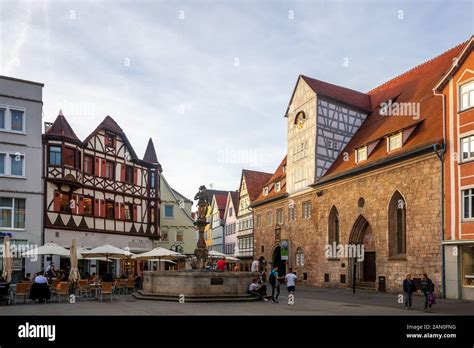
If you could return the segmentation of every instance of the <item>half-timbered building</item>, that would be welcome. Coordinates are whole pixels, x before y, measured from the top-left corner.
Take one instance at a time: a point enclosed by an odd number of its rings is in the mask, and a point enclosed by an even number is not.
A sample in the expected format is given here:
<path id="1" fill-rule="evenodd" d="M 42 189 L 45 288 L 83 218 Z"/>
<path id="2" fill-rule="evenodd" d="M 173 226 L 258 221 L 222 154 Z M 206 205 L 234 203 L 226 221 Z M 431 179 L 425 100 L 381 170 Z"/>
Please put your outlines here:
<path id="1" fill-rule="evenodd" d="M 78 138 L 61 111 L 53 124 L 47 124 L 43 138 L 45 188 L 44 205 L 44 241 L 57 243 L 64 246 L 69 246 L 73 238 L 77 245 L 85 248 L 108 244 L 123 248 L 128 248 L 132 252 L 140 252 L 152 249 L 152 241 L 159 238 L 160 200 L 159 191 L 161 167 L 156 155 L 152 140 L 150 139 L 143 159 L 138 157 L 123 130 L 111 117 L 107 116 L 83 142 Z M 120 264 L 117 260 L 113 269 L 116 274 L 136 271 L 137 265 L 129 261 Z M 107 267 L 91 261 L 83 264 L 83 271 L 102 273 Z"/>

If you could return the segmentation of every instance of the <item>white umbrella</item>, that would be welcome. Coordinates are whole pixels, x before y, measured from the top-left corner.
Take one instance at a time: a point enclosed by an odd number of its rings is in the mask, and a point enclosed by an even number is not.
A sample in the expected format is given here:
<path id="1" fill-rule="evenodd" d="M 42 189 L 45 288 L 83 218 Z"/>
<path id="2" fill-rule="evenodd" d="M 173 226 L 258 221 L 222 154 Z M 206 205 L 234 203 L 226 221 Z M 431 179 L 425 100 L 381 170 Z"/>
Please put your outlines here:
<path id="1" fill-rule="evenodd" d="M 208 254 L 208 258 L 225 258 L 226 260 L 239 262 L 241 261 L 237 258 L 224 254 L 214 250 L 210 250 Z"/>
<path id="2" fill-rule="evenodd" d="M 123 259 L 131 257 L 133 255 L 130 251 L 126 250 L 107 244 L 106 244 L 81 253 L 84 258 L 99 257 L 105 257 L 108 262 L 109 258 L 119 259 Z M 108 263 L 106 267 L 108 268 Z"/>
<path id="3" fill-rule="evenodd" d="M 158 259 L 158 261 L 161 261 L 161 259 L 172 259 L 180 257 L 185 257 L 185 255 L 179 253 L 171 250 L 160 247 L 157 247 L 157 248 L 139 255 L 135 255 L 132 259 L 143 260 L 151 260 Z"/>
<path id="4" fill-rule="evenodd" d="M 176 264 L 176 262 L 170 260 L 162 259 L 164 260 L 156 259 L 152 259 L 147 261 L 160 262 L 164 262 L 174 264 Z"/>
<path id="5" fill-rule="evenodd" d="M 69 280 L 70 280 L 74 283 L 81 278 L 80 277 L 80 276 L 78 268 L 78 256 L 76 248 L 76 242 L 74 238 L 71 243 L 70 252 L 70 267 Z"/>
<path id="6" fill-rule="evenodd" d="M 10 247 L 10 237 L 6 236 L 4 239 L 3 261 L 3 269 L 2 276 L 5 280 L 8 284 L 11 280 L 12 272 L 12 257 Z"/>
<path id="7" fill-rule="evenodd" d="M 21 254 L 25 257 L 40 255 L 50 255 L 69 256 L 70 254 L 69 250 L 55 243 L 46 243 L 45 245 L 31 249 Z"/>

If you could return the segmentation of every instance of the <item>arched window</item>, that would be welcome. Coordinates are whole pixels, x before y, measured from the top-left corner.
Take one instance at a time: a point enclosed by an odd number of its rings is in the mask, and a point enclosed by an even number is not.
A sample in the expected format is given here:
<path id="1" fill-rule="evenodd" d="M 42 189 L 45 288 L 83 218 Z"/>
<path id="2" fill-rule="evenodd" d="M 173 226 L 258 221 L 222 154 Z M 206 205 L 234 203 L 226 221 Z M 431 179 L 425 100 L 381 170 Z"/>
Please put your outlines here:
<path id="1" fill-rule="evenodd" d="M 393 194 L 389 203 L 388 210 L 388 231 L 389 253 L 389 257 L 399 256 L 403 257 L 406 253 L 406 203 L 402 195 L 397 191 Z"/>
<path id="2" fill-rule="evenodd" d="M 339 217 L 337 209 L 334 205 L 331 209 L 329 216 L 328 227 L 328 243 L 333 245 L 334 241 L 337 245 L 340 244 L 340 228 Z"/>
<path id="3" fill-rule="evenodd" d="M 302 248 L 298 247 L 296 251 L 296 265 L 299 266 L 304 266 L 304 253 L 302 249 Z"/>

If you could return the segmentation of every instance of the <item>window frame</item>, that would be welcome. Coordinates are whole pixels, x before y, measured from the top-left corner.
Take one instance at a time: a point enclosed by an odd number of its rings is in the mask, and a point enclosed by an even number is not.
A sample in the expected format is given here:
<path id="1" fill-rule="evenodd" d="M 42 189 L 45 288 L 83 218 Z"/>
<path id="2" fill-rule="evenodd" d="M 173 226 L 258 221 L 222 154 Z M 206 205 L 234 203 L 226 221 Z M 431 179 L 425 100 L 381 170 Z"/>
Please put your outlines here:
<path id="1" fill-rule="evenodd" d="M 105 163 L 106 168 L 105 173 L 105 177 L 106 179 L 115 180 L 115 170 L 116 165 L 114 161 L 106 160 Z M 112 171 L 111 176 L 107 175 L 109 174 L 108 172 L 110 169 L 111 168 L 107 165 L 111 165 Z"/>
<path id="2" fill-rule="evenodd" d="M 132 184 L 134 184 L 134 167 L 129 165 L 125 165 L 125 183 Z"/>
<path id="3" fill-rule="evenodd" d="M 94 197 L 90 196 L 83 196 L 84 211 L 83 215 L 86 216 L 94 216 Z M 86 211 L 86 200 L 90 200 L 91 204 L 90 203 L 91 211 L 92 212 L 88 213 Z"/>
<path id="4" fill-rule="evenodd" d="M 164 218 L 167 219 L 173 219 L 174 217 L 174 205 L 172 204 L 164 204 L 163 215 Z M 166 212 L 166 208 L 171 208 L 171 212 L 172 212 L 171 216 L 167 216 Z"/>
<path id="5" fill-rule="evenodd" d="M 278 208 L 275 210 L 276 220 L 276 224 L 281 225 L 285 224 L 284 223 L 284 209 L 282 208 Z"/>
<path id="6" fill-rule="evenodd" d="M 58 191 L 59 195 L 59 213 L 68 214 L 72 214 L 71 208 L 70 206 L 72 198 L 72 195 L 69 193 L 61 191 Z M 68 198 L 67 203 L 67 209 L 64 209 L 63 202 L 64 204 L 62 196 L 63 197 L 67 197 Z"/>
<path id="7" fill-rule="evenodd" d="M 175 239 L 175 243 L 184 243 L 184 232 L 182 230 L 178 230 L 177 232 L 176 230 Z M 181 234 L 181 240 L 178 240 L 178 235 Z"/>
<path id="8" fill-rule="evenodd" d="M 109 219 L 114 220 L 115 218 L 115 206 L 114 201 L 110 200 L 106 200 L 105 203 L 105 219 Z M 110 208 L 111 206 L 111 210 Z"/>
<path id="9" fill-rule="evenodd" d="M 49 144 L 48 149 L 48 164 L 54 166 L 61 166 L 62 164 L 62 160 L 63 152 L 61 144 Z M 52 163 L 51 158 L 51 154 L 54 153 L 55 155 L 55 159 L 56 159 L 58 152 L 54 151 L 53 153 L 51 150 L 51 148 L 57 148 L 60 150 L 59 153 L 59 164 L 55 163 Z"/>
<path id="10" fill-rule="evenodd" d="M 272 226 L 273 220 L 273 213 L 271 210 L 266 212 L 265 217 L 266 226 Z"/>
<path id="11" fill-rule="evenodd" d="M 83 159 L 83 172 L 86 174 L 90 175 L 94 175 L 95 171 L 94 164 L 95 166 L 95 161 L 94 156 L 88 154 L 84 154 Z M 87 159 L 90 159 L 91 166 L 91 170 L 89 171 L 86 170 L 86 163 L 88 163 Z"/>
<path id="12" fill-rule="evenodd" d="M 77 163 L 77 151 L 75 148 L 68 146 L 64 146 L 64 147 L 62 151 L 62 165 L 67 166 L 73 168 L 75 168 Z M 66 158 L 70 159 L 66 155 L 66 151 L 70 152 L 72 155 L 72 164 L 70 163 L 66 163 Z"/>
<path id="13" fill-rule="evenodd" d="M 131 203 L 124 203 L 124 220 L 129 222 L 133 221 L 133 204 Z M 129 213 L 129 218 L 127 218 L 127 210 Z"/>
<path id="14" fill-rule="evenodd" d="M 360 147 L 355 150 L 356 154 L 356 163 L 359 163 L 367 160 L 368 158 L 368 149 L 367 145 Z M 361 158 L 361 152 L 366 154 L 364 158 Z"/>
<path id="15" fill-rule="evenodd" d="M 22 173 L 21 175 L 13 174 L 12 171 L 12 164 L 11 160 L 9 161 L 7 161 L 9 165 L 9 172 L 8 176 L 14 178 L 26 178 L 26 158 L 24 153 L 20 153 L 18 152 L 16 153 L 8 153 L 9 160 L 10 159 L 12 159 L 14 157 L 20 156 L 21 160 L 22 158 L 22 163 L 21 167 Z"/>
<path id="16" fill-rule="evenodd" d="M 387 152 L 391 152 L 402 148 L 403 146 L 403 132 L 398 132 L 387 137 Z M 399 139 L 400 143 L 400 145 L 392 148 L 392 140 L 394 139 Z"/>
<path id="17" fill-rule="evenodd" d="M 9 230 L 22 231 L 26 230 L 26 198 L 8 197 L 1 196 L 0 198 L 10 199 L 11 201 L 11 207 L 5 206 L 0 206 L 0 211 L 7 210 L 11 211 L 10 220 L 10 226 L 0 226 L 0 229 Z M 16 201 L 23 201 L 24 203 L 23 220 L 23 227 L 15 227 L 17 210 L 16 205 Z"/>
<path id="18" fill-rule="evenodd" d="M 470 80 L 464 82 L 460 85 L 458 87 L 458 108 L 459 112 L 462 112 L 474 107 L 474 80 L 470 79 Z M 463 95 L 464 95 L 467 94 L 467 98 L 468 104 L 466 107 L 463 107 Z M 470 84 L 471 88 L 472 89 L 468 89 L 467 92 L 463 93 L 462 89 L 469 86 Z"/>
<path id="19" fill-rule="evenodd" d="M 467 134 L 460 137 L 459 144 L 460 149 L 459 153 L 461 154 L 460 163 L 471 162 L 469 161 L 474 161 L 474 133 L 472 134 Z M 468 150 L 468 157 L 464 159 L 464 152 L 463 148 L 464 142 L 465 141 L 467 142 Z M 473 154 L 471 157 L 471 153 Z"/>
<path id="20" fill-rule="evenodd" d="M 275 183 L 275 192 L 280 192 L 281 190 L 281 181 L 279 181 Z"/>
<path id="21" fill-rule="evenodd" d="M 461 201 L 461 215 L 462 217 L 461 222 L 470 222 L 474 221 L 474 187 L 467 187 L 461 189 L 461 193 L 460 197 Z M 469 192 L 468 197 L 469 208 L 470 216 L 468 217 L 465 216 L 465 192 Z"/>
<path id="22" fill-rule="evenodd" d="M 309 200 L 302 202 L 302 219 L 305 220 L 310 219 L 312 214 L 311 215 L 312 206 L 312 202 Z"/>

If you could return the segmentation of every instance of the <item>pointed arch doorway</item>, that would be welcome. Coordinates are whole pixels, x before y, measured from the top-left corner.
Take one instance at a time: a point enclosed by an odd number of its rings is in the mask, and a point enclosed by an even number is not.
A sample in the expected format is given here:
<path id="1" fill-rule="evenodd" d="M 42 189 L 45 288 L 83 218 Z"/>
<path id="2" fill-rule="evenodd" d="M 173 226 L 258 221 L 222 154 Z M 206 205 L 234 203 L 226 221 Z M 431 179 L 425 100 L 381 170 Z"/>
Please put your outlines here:
<path id="1" fill-rule="evenodd" d="M 352 245 L 364 246 L 363 261 L 359 261 L 354 258 L 349 258 L 350 271 L 350 275 L 349 279 L 351 280 L 350 285 L 353 281 L 353 271 L 354 263 L 356 263 L 356 272 L 355 277 L 356 285 L 359 286 L 375 287 L 376 275 L 376 253 L 374 236 L 370 225 L 364 216 L 360 215 L 356 220 L 353 226 L 349 239 L 349 244 Z"/>
<path id="2" fill-rule="evenodd" d="M 280 276 L 284 276 L 286 273 L 286 265 L 285 261 L 281 259 L 281 248 L 278 244 L 276 247 L 275 245 L 272 255 L 272 267 L 278 266 L 279 277 Z"/>

